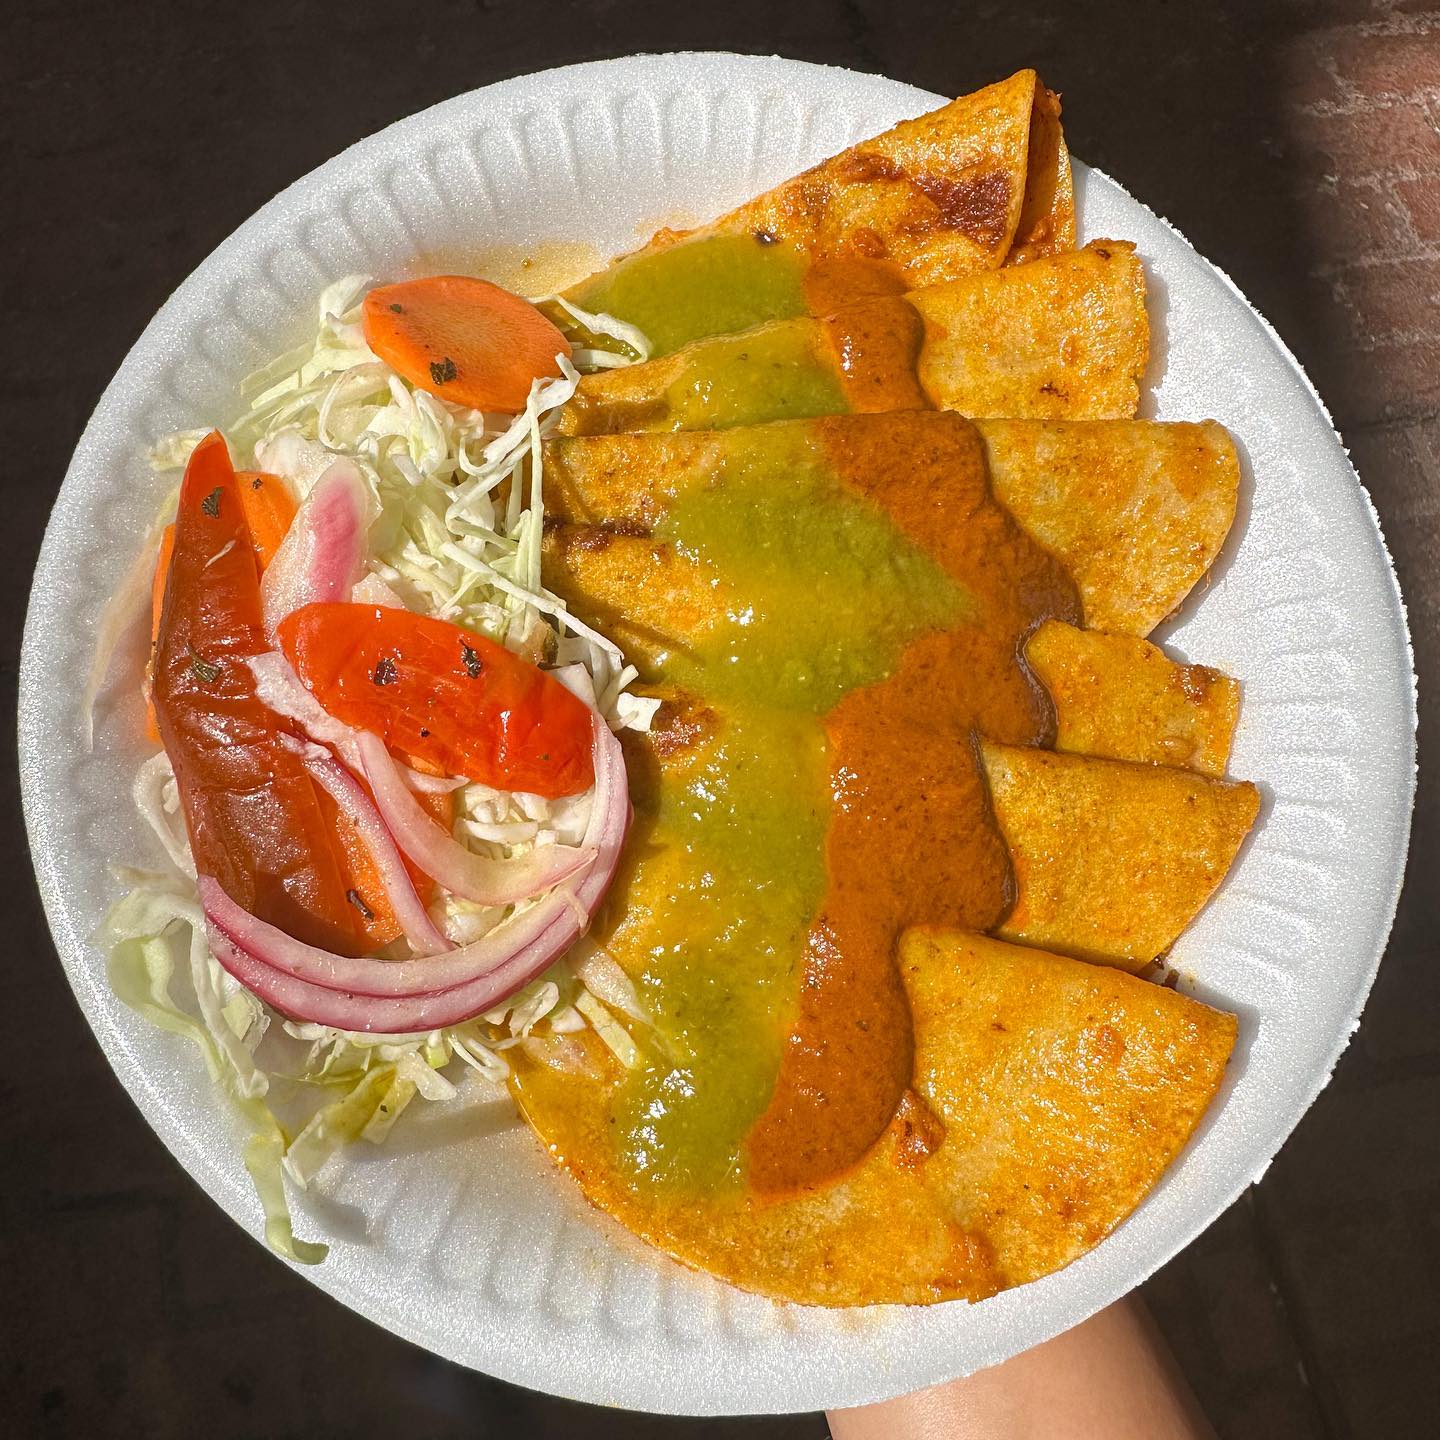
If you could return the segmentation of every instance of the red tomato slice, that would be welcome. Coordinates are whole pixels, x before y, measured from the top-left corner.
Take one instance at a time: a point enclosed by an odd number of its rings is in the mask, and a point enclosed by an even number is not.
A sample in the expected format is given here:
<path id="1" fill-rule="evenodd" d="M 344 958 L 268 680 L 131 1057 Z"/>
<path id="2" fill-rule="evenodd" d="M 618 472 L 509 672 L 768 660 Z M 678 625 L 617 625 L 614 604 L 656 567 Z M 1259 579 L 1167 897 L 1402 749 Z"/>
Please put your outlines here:
<path id="1" fill-rule="evenodd" d="M 494 642 L 452 624 L 396 608 L 347 603 L 317 603 L 298 609 L 282 621 L 276 634 L 281 648 L 303 681 L 329 713 L 345 723 L 378 734 L 391 749 L 407 752 L 445 771 L 499 788 L 555 797 L 581 792 L 594 784 L 589 708 L 556 680 Z"/>
<path id="2" fill-rule="evenodd" d="M 364 950 L 361 915 L 348 899 L 334 850 L 334 834 L 323 815 L 312 780 L 297 757 L 282 744 L 279 718 L 258 700 L 246 659 L 269 649 L 263 629 L 256 557 L 224 438 L 213 432 L 192 454 L 181 489 L 172 555 L 155 645 L 153 697 L 160 736 L 175 768 L 197 868 L 217 879 L 229 896 L 250 912 L 305 942 L 350 955 Z"/>

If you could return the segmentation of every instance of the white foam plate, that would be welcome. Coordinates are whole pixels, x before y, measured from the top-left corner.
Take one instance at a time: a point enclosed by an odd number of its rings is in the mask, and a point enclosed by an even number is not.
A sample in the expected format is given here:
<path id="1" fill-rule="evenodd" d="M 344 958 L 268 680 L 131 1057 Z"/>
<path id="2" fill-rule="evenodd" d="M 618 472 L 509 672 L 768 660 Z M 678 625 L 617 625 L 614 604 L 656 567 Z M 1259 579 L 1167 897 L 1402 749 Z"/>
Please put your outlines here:
<path id="1" fill-rule="evenodd" d="M 1175 231 L 1103 175 L 1077 166 L 1083 236 L 1135 239 L 1151 279 L 1156 417 L 1222 419 L 1240 443 L 1246 485 L 1236 530 L 1209 586 L 1168 634 L 1173 650 L 1239 676 L 1246 686 L 1232 769 L 1264 786 L 1263 820 L 1220 893 L 1175 949 L 1197 992 L 1240 1013 L 1240 1041 L 1223 1090 L 1183 1158 L 1112 1237 L 1063 1272 L 980 1304 L 833 1312 L 774 1304 L 681 1269 L 590 1209 L 495 1094 L 405 1117 L 389 1148 L 336 1163 L 298 1209 L 299 1229 L 332 1243 L 330 1260 L 305 1277 L 374 1321 L 453 1360 L 531 1387 L 590 1401 L 681 1414 L 765 1412 L 847 1405 L 888 1397 L 999 1361 L 1066 1328 L 1132 1288 L 1188 1242 L 1261 1173 L 1323 1084 L 1354 1027 L 1385 942 L 1403 869 L 1414 780 L 1414 687 L 1403 607 L 1371 506 L 1316 394 L 1280 340 L 1240 293 Z M 308 333 L 318 290 L 343 273 L 405 274 L 431 256 L 562 239 L 622 252 L 660 222 L 708 217 L 852 142 L 943 99 L 882 78 L 774 58 L 709 55 L 639 57 L 556 70 L 480 89 L 398 123 L 303 178 L 241 227 L 183 284 L 150 324 L 103 395 L 65 476 L 37 568 L 22 658 L 20 733 L 24 796 L 34 861 L 58 951 L 82 1008 L 124 1086 L 181 1164 L 241 1226 L 258 1237 L 260 1214 L 239 1157 L 239 1132 L 186 1044 L 149 1028 L 111 997 L 89 935 L 118 890 L 107 864 L 156 858 L 127 798 L 141 751 L 132 686 L 102 702 L 94 754 L 83 749 L 77 708 L 98 613 L 127 566 L 162 492 L 142 453 L 161 433 L 229 418 L 243 374 Z"/>

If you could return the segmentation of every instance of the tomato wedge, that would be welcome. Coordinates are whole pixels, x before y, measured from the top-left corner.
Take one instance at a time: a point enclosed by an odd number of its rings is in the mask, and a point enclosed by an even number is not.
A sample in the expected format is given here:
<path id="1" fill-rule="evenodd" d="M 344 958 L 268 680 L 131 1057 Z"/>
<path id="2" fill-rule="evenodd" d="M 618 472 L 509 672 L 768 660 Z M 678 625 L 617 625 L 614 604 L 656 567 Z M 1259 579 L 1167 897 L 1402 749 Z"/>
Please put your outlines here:
<path id="1" fill-rule="evenodd" d="M 496 643 L 445 621 L 416 615 L 402 609 L 350 603 L 316 603 L 293 612 L 278 626 L 277 641 L 299 676 L 329 713 L 349 725 L 378 734 L 392 750 L 408 752 L 442 771 L 497 787 L 555 797 L 582 792 L 594 783 L 590 710 L 559 682 Z"/>
<path id="2" fill-rule="evenodd" d="M 257 697 L 247 659 L 269 648 L 262 624 L 257 563 L 236 478 L 223 437 L 213 432 L 193 452 L 183 481 L 154 657 L 153 697 L 160 736 L 175 769 L 197 869 L 216 878 L 233 901 L 302 941 L 346 954 L 360 953 L 365 945 L 360 913 L 348 898 L 334 847 L 334 832 L 326 822 L 313 783 L 298 758 L 281 742 L 281 721 Z"/>

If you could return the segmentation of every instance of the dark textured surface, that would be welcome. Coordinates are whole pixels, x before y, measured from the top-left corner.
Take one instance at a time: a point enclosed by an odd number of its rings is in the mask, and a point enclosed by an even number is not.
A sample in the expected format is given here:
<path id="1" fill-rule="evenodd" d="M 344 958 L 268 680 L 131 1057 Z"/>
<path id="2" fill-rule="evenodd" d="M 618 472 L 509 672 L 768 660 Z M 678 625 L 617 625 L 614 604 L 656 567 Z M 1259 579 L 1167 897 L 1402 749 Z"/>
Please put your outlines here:
<path id="1" fill-rule="evenodd" d="M 352 141 L 423 105 L 524 70 L 639 50 L 723 48 L 781 53 L 873 70 L 957 94 L 1030 63 L 1063 92 L 1072 147 L 1174 221 L 1252 296 L 1302 358 L 1334 411 L 1381 513 L 1407 596 L 1422 682 L 1436 674 L 1440 479 L 1440 15 L 1424 4 L 1331 0 L 957 5 L 936 0 L 736 0 L 710 7 L 632 0 L 267 6 L 21 3 L 0 20 L 0 171 L 7 189 L 0 410 L 9 563 L 0 572 L 10 693 L 31 563 L 69 451 L 107 378 L 163 298 L 212 247 L 278 189 Z M 624 1415 L 552 1401 L 452 1367 L 373 1328 L 265 1257 L 184 1177 L 129 1104 L 85 1030 L 56 963 L 28 873 L 13 768 L 5 768 L 3 854 L 10 876 L 9 1011 L 0 1095 L 5 1121 L 0 1204 L 0 1434 L 18 1435 L 274 1436 L 392 1432 L 415 1436 L 824 1436 L 822 1417 L 695 1423 Z M 1440 1328 L 1440 1039 L 1440 891 L 1434 882 L 1440 803 L 1424 765 L 1438 738 L 1432 714 L 1421 716 L 1422 779 L 1410 882 L 1365 1023 L 1328 1089 L 1258 1186 L 1145 1288 L 1184 1368 L 1226 1440 L 1356 1437 L 1396 1440 L 1440 1434 L 1435 1354 Z"/>

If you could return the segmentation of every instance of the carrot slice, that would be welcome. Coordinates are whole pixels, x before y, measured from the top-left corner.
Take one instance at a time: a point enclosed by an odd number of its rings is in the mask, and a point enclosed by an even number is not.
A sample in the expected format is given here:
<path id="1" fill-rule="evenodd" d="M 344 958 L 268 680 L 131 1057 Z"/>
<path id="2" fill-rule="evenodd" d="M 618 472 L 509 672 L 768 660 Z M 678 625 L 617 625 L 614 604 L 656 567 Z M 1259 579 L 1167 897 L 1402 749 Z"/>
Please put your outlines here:
<path id="1" fill-rule="evenodd" d="M 455 814 L 455 792 L 440 792 L 418 791 L 414 793 L 418 804 L 439 824 L 448 831 L 453 827 Z M 411 768 L 423 774 L 439 777 L 446 774 L 441 767 L 421 757 L 402 752 L 397 757 Z M 433 882 L 420 871 L 412 867 L 412 873 L 419 888 L 422 881 L 433 888 Z M 427 895 L 426 891 L 422 890 L 422 896 Z"/>
<path id="2" fill-rule="evenodd" d="M 146 737 L 154 743 L 160 744 L 160 735 L 152 697 L 152 675 L 155 651 L 158 641 L 165 596 L 165 592 L 175 540 L 175 525 L 172 521 L 163 531 L 158 546 L 156 567 L 152 581 L 150 647 L 150 654 L 142 687 L 146 704 Z"/>
<path id="3" fill-rule="evenodd" d="M 412 384 L 449 401 L 479 409 L 515 413 L 524 408 L 534 378 L 558 376 L 557 354 L 569 357 L 572 348 L 558 328 L 528 301 L 482 279 L 462 276 L 436 276 L 380 287 L 368 293 L 363 304 L 363 330 L 370 349 Z"/>
<path id="4" fill-rule="evenodd" d="M 297 503 L 285 481 L 279 476 L 262 472 L 242 472 L 236 476 L 243 509 L 261 571 L 270 563 L 289 529 L 298 508 Z"/>
<path id="5" fill-rule="evenodd" d="M 414 797 L 421 809 L 448 833 L 452 830 L 455 820 L 456 805 L 454 792 L 416 791 Z M 428 904 L 436 892 L 435 881 L 406 856 L 401 856 L 422 901 Z M 445 773 L 441 768 L 419 757 L 401 752 L 395 757 L 418 772 L 439 777 Z"/>
<path id="6" fill-rule="evenodd" d="M 172 521 L 163 530 L 158 547 L 156 568 L 152 584 L 152 615 L 151 642 L 153 646 L 158 636 L 164 603 L 166 583 L 175 545 L 176 525 Z"/>
<path id="7" fill-rule="evenodd" d="M 393 942 L 403 933 L 369 849 L 353 822 L 341 811 L 329 795 L 317 789 L 317 798 L 335 836 L 337 861 L 350 904 L 355 908 L 367 949 L 379 949 Z M 426 812 L 448 832 L 454 824 L 454 801 L 452 793 L 417 792 L 415 799 Z M 402 857 L 421 900 L 427 904 L 435 893 L 435 882 L 406 857 Z M 401 755 L 401 759 L 423 773 L 438 774 L 439 769 L 416 757 Z"/>

